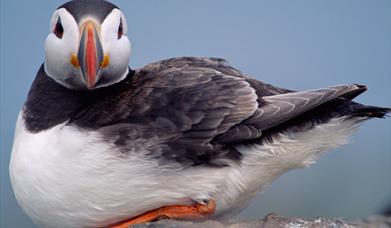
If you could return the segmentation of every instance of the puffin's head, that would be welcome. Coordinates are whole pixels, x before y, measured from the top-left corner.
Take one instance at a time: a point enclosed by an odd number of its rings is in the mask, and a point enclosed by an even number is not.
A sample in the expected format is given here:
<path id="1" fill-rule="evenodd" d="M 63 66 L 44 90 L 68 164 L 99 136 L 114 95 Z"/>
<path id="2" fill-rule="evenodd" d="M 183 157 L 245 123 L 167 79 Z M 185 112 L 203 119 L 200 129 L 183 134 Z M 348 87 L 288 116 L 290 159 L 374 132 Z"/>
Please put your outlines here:
<path id="1" fill-rule="evenodd" d="M 129 71 L 128 66 L 131 50 L 131 45 L 127 35 L 127 23 L 124 14 L 113 4 L 103 0 L 75 0 L 66 3 L 59 7 L 54 13 L 51 20 L 50 34 L 47 37 L 45 45 L 45 62 L 44 67 L 46 74 L 65 87 L 72 89 L 91 89 L 107 86 L 115 83 L 125 78 Z"/>

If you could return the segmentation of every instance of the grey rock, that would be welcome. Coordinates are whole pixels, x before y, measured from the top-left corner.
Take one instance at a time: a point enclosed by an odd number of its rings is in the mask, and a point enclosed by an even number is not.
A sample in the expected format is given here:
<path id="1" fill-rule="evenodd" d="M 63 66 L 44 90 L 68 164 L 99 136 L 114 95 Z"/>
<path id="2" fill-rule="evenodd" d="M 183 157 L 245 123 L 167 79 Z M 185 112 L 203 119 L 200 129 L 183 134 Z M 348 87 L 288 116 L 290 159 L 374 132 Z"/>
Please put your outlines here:
<path id="1" fill-rule="evenodd" d="M 336 218 L 327 218 L 321 217 L 314 219 L 308 219 L 292 217 L 286 217 L 273 214 L 268 214 L 264 219 L 249 221 L 231 220 L 223 221 L 209 220 L 200 222 L 188 221 L 162 220 L 156 222 L 140 225 L 132 226 L 135 228 L 164 228 L 168 227 L 173 228 L 214 228 L 272 228 L 276 227 L 291 228 L 321 228 L 325 227 L 336 228 L 391 228 L 391 217 L 379 216 L 372 216 L 366 219 L 357 221 L 352 221 Z"/>

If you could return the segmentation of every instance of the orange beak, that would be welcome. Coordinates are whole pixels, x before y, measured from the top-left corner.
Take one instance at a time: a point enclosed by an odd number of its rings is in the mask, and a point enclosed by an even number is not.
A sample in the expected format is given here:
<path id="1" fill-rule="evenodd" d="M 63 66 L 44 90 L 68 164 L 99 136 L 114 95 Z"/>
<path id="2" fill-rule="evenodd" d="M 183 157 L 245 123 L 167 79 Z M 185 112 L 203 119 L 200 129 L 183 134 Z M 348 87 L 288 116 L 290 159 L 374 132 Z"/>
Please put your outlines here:
<path id="1" fill-rule="evenodd" d="M 100 69 L 101 63 L 103 60 L 103 50 L 101 45 L 96 27 L 92 21 L 87 21 L 84 25 L 82 29 L 80 44 L 78 54 L 78 58 L 83 75 L 86 83 L 86 87 L 91 90 L 94 88 L 99 79 L 98 73 Z"/>

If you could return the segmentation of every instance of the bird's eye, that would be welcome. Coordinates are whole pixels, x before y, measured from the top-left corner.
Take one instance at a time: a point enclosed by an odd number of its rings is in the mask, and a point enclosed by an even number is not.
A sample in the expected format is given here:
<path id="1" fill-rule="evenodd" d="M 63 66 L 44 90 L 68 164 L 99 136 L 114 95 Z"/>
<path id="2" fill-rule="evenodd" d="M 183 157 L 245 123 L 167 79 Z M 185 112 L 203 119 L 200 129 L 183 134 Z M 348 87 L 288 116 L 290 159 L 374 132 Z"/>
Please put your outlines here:
<path id="1" fill-rule="evenodd" d="M 118 30 L 118 39 L 120 39 L 122 37 L 123 33 L 123 26 L 122 19 L 120 19 L 120 22 Z"/>
<path id="2" fill-rule="evenodd" d="M 56 36 L 61 39 L 63 35 L 64 30 L 62 25 L 60 17 L 59 17 L 55 26 L 54 31 L 53 31 Z"/>

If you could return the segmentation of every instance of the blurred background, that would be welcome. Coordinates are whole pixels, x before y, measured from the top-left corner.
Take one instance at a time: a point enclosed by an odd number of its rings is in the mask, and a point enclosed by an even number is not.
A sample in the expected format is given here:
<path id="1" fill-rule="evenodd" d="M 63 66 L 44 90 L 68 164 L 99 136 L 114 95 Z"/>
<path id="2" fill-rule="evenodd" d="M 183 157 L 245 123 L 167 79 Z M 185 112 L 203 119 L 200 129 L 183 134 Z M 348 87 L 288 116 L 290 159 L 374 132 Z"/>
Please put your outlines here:
<path id="1" fill-rule="evenodd" d="M 128 35 L 133 43 L 133 49 L 130 67 L 137 68 L 154 61 L 176 56 L 200 56 L 221 57 L 229 60 L 232 65 L 248 75 L 275 85 L 296 90 L 312 89 L 343 83 L 358 83 L 368 85 L 369 91 L 358 98 L 358 102 L 391 107 L 391 0 L 327 0 L 268 1 L 204 0 L 190 1 L 174 0 L 158 1 L 146 0 L 114 1 L 127 16 L 129 30 Z M 365 123 L 352 137 L 352 143 L 322 156 L 315 165 L 308 169 L 292 171 L 284 175 L 258 195 L 238 217 L 248 219 L 260 218 L 270 212 L 288 216 L 314 217 L 318 216 L 339 217 L 351 219 L 363 218 L 381 211 L 391 203 L 391 118 L 384 120 L 373 120 Z M 1 7 L 1 154 L 1 227 L 35 227 L 15 201 L 9 179 L 8 166 L 12 145 L 15 120 L 37 71 L 44 58 L 44 42 L 49 30 L 49 24 L 52 13 L 63 1 L 43 1 L 1 0 Z"/>

